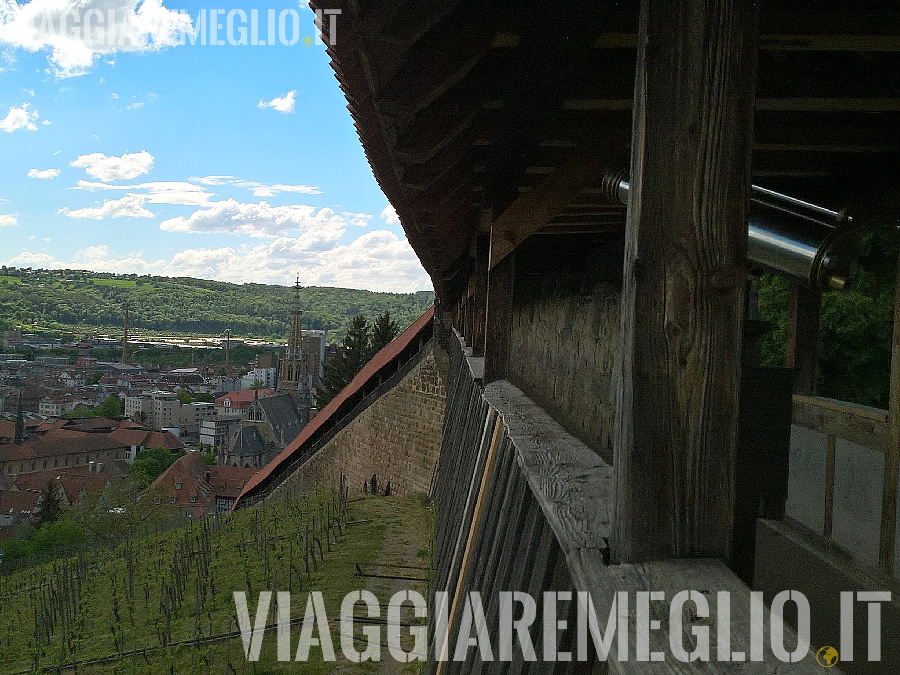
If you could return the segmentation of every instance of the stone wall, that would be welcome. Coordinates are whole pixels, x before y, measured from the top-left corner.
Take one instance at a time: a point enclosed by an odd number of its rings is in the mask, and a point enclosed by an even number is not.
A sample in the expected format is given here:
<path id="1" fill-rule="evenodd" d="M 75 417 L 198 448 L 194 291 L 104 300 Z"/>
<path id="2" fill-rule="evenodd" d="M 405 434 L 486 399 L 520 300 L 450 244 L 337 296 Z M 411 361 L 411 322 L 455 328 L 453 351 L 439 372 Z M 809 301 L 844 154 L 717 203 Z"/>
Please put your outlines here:
<path id="1" fill-rule="evenodd" d="M 440 450 L 445 404 L 445 374 L 435 359 L 435 347 L 397 384 L 365 409 L 292 474 L 278 489 L 310 488 L 319 483 L 338 485 L 342 473 L 346 478 L 352 495 L 363 494 L 363 481 L 369 481 L 373 474 L 377 475 L 380 491 L 390 479 L 392 493 L 398 495 L 428 491 Z"/>
<path id="2" fill-rule="evenodd" d="M 612 379 L 620 342 L 621 252 L 619 241 L 588 242 L 579 240 L 552 260 L 546 257 L 540 238 L 533 237 L 517 254 L 513 313 L 510 343 L 510 381 L 538 403 L 573 435 L 611 462 L 614 409 Z"/>

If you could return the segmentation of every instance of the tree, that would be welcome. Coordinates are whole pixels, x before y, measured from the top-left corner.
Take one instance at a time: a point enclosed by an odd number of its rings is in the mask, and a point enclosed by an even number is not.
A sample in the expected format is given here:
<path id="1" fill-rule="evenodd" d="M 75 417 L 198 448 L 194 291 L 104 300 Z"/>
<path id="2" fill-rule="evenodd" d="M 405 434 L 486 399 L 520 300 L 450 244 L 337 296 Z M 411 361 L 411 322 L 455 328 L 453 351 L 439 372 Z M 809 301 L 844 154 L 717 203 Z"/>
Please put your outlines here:
<path id="1" fill-rule="evenodd" d="M 159 447 L 154 447 L 140 451 L 128 469 L 129 475 L 138 478 L 144 478 L 147 483 L 152 482 L 169 468 L 176 461 L 176 456 L 169 450 Z"/>
<path id="2" fill-rule="evenodd" d="M 372 325 L 371 336 L 371 352 L 373 356 L 395 339 L 400 331 L 398 324 L 391 319 L 390 311 L 385 311 L 376 317 Z"/>
<path id="3" fill-rule="evenodd" d="M 200 447 L 201 456 L 205 464 L 209 466 L 215 466 L 217 463 L 217 453 L 214 445 L 205 446 L 202 443 Z"/>
<path id="4" fill-rule="evenodd" d="M 191 394 L 185 389 L 179 388 L 176 395 L 178 401 L 183 404 L 189 404 L 193 402 L 193 398 Z"/>
<path id="5" fill-rule="evenodd" d="M 40 507 L 35 516 L 35 523 L 38 528 L 46 524 L 52 523 L 58 519 L 62 510 L 62 503 L 59 494 L 57 483 L 51 479 L 41 492 Z"/>
<path id="6" fill-rule="evenodd" d="M 883 408 L 888 407 L 891 338 L 893 326 L 893 298 L 896 275 L 897 247 L 896 231 L 893 226 L 878 225 L 861 238 L 859 261 L 854 270 L 854 278 L 848 290 L 823 294 L 818 356 L 817 395 Z M 763 345 L 764 365 L 784 366 L 786 353 L 789 283 L 783 278 L 766 274 L 756 283 L 761 317 L 772 324 L 773 329 Z"/>
<path id="7" fill-rule="evenodd" d="M 343 344 L 327 362 L 324 367 L 324 374 L 317 388 L 316 396 L 319 405 L 324 406 L 338 394 L 349 383 L 368 361 L 371 355 L 371 338 L 369 326 L 365 318 L 358 314 L 353 319 L 344 340 Z"/>
<path id="8" fill-rule="evenodd" d="M 86 533 L 83 527 L 70 519 L 62 519 L 51 523 L 47 523 L 38 528 L 33 534 L 32 539 L 33 553 L 49 553 L 58 554 L 74 550 L 86 541 Z"/>
<path id="9" fill-rule="evenodd" d="M 111 395 L 104 400 L 102 404 L 95 409 L 95 416 L 116 419 L 122 417 L 122 404 L 119 398 L 115 395 Z"/>
<path id="10" fill-rule="evenodd" d="M 83 526 L 97 537 L 117 539 L 145 524 L 156 516 L 160 516 L 162 509 L 157 503 L 162 501 L 164 495 L 159 487 L 148 487 L 148 478 L 141 472 L 110 481 L 105 490 L 88 492 L 69 509 L 68 513 L 73 520 Z"/>

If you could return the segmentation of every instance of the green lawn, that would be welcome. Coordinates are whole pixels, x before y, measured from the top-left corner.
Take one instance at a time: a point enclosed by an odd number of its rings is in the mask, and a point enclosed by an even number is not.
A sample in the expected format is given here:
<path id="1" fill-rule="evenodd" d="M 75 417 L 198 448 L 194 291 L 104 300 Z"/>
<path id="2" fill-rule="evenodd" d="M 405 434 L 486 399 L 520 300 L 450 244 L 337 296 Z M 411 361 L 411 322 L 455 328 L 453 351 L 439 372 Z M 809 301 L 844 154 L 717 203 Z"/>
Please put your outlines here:
<path id="1" fill-rule="evenodd" d="M 107 286 L 119 288 L 136 288 L 137 285 L 136 280 L 103 278 L 91 278 L 91 279 L 95 285 Z"/>

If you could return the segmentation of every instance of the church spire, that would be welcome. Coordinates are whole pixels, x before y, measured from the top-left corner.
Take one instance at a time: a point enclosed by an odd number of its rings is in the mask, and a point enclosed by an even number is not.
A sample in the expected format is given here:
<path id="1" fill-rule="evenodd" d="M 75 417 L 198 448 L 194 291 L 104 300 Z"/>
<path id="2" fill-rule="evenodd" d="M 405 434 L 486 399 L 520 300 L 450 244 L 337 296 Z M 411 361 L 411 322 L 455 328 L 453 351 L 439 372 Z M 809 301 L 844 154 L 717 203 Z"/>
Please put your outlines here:
<path id="1" fill-rule="evenodd" d="M 300 281 L 298 275 L 294 288 L 294 297 L 289 332 L 287 342 L 280 365 L 279 378 L 277 389 L 279 393 L 290 393 L 301 409 L 308 405 L 310 383 L 303 351 L 302 311 L 300 305 Z"/>
<path id="2" fill-rule="evenodd" d="M 296 279 L 294 290 L 294 303 L 293 307 L 292 314 L 302 314 L 300 307 L 299 295 L 301 287 L 299 278 L 299 274 Z"/>

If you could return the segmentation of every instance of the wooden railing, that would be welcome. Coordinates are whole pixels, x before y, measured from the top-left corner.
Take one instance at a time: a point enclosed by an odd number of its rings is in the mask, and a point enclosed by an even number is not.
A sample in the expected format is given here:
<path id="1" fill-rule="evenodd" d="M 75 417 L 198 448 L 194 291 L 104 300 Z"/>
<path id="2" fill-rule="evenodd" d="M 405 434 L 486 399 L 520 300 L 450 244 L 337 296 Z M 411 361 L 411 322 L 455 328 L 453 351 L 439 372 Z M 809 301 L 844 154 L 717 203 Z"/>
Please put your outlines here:
<path id="1" fill-rule="evenodd" d="M 887 456 L 890 440 L 888 411 L 820 397 L 795 395 L 793 401 L 793 424 L 822 433 L 827 437 L 825 492 L 824 536 L 830 540 L 833 533 L 836 460 L 836 445 L 839 438 L 879 451 Z M 888 573 L 892 572 L 895 549 L 895 536 L 893 524 L 897 516 L 897 501 L 889 498 L 892 477 L 886 460 L 884 477 L 879 550 L 882 569 Z"/>
<path id="2" fill-rule="evenodd" d="M 507 380 L 494 381 L 482 387 L 457 332 L 438 329 L 436 335 L 445 337 L 451 363 L 447 384 L 447 407 L 441 453 L 430 492 L 436 513 L 434 544 L 435 571 L 429 589 L 432 645 L 427 672 L 432 675 L 481 672 L 551 672 L 549 664 L 527 664 L 517 646 L 509 662 L 482 663 L 480 648 L 470 648 L 460 660 L 455 659 L 461 620 L 471 592 L 480 592 L 487 625 L 495 641 L 500 618 L 499 592 L 522 591 L 541 602 L 543 592 L 588 592 L 603 626 L 618 594 L 661 590 L 667 599 L 686 589 L 711 589 L 732 592 L 731 634 L 734 648 L 748 650 L 750 634 L 749 589 L 721 560 L 703 559 L 661 560 L 638 564 L 610 565 L 608 545 L 614 497 L 614 469 L 560 426 L 547 413 Z M 668 656 L 663 662 L 639 662 L 634 659 L 637 625 L 633 605 L 628 617 L 628 648 L 621 654 L 619 642 L 612 640 L 607 664 L 600 663 L 592 650 L 588 662 L 552 663 L 553 673 L 611 672 L 640 674 L 685 672 L 685 666 Z M 651 650 L 668 653 L 671 639 L 667 620 L 649 636 Z M 717 626 L 717 608 L 711 607 L 708 619 L 685 614 L 684 634 L 691 634 L 690 624 Z M 792 664 L 792 673 L 820 672 L 812 652 L 804 661 Z M 578 603 L 570 601 L 558 618 L 573 628 L 577 623 Z M 759 670 L 774 673 L 782 667 L 767 646 Z M 447 617 L 447 651 L 440 648 L 435 616 Z M 572 629 L 560 633 L 559 650 L 577 652 Z M 534 646 L 541 643 L 541 622 L 539 617 L 529 629 Z M 704 672 L 727 673 L 729 664 L 704 663 Z M 787 643 L 797 638 L 786 627 Z M 437 593 L 446 599 L 442 606 Z"/>

